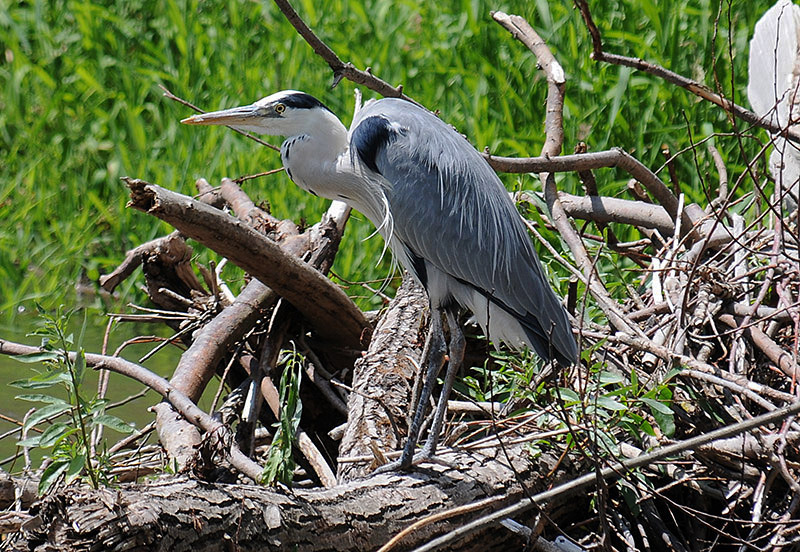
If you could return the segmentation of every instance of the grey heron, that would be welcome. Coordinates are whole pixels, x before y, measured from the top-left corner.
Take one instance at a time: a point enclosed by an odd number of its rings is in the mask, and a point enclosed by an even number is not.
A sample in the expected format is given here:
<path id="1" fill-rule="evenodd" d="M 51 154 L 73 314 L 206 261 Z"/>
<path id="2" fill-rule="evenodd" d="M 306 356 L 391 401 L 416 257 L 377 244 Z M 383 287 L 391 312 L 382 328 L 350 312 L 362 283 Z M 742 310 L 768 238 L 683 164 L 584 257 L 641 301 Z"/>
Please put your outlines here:
<path id="1" fill-rule="evenodd" d="M 290 178 L 301 188 L 315 195 L 345 202 L 365 215 L 376 227 L 397 259 L 426 289 L 431 306 L 430 329 L 426 343 L 425 378 L 400 462 L 390 465 L 404 469 L 434 455 L 453 381 L 464 354 L 464 337 L 456 318 L 462 309 L 468 309 L 490 338 L 518 349 L 528 346 L 546 361 L 553 359 L 564 368 L 577 361 L 578 352 L 565 309 L 549 285 L 524 224 L 500 179 L 481 155 L 465 138 L 429 111 L 404 100 L 388 98 L 368 102 L 356 113 L 349 132 L 333 112 L 311 95 L 289 89 L 266 97 L 250 105 L 193 116 L 181 121 L 187 124 L 232 126 L 240 130 L 287 137 L 281 146 L 281 159 Z M 418 457 L 414 455 L 424 414 L 435 380 L 446 361 L 448 365 L 442 390 L 426 443 Z M 445 341 L 442 317 L 449 328 L 449 343 Z"/>

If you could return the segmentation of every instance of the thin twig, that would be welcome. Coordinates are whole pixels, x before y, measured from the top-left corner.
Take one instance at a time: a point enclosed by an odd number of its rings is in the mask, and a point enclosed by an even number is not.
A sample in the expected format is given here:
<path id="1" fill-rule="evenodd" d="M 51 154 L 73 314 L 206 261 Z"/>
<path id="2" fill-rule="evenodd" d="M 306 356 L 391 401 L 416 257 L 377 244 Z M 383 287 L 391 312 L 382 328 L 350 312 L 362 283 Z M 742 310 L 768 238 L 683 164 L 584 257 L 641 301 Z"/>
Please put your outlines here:
<path id="1" fill-rule="evenodd" d="M 280 147 L 267 142 L 264 140 L 247 132 L 237 129 L 236 127 L 225 125 L 228 128 L 239 134 L 248 138 L 275 151 L 280 152 Z M 175 95 L 163 85 L 159 84 L 158 86 L 163 90 L 164 96 L 171 100 L 177 101 L 179 103 L 190 108 L 199 113 L 206 113 L 206 112 L 187 101 Z"/>

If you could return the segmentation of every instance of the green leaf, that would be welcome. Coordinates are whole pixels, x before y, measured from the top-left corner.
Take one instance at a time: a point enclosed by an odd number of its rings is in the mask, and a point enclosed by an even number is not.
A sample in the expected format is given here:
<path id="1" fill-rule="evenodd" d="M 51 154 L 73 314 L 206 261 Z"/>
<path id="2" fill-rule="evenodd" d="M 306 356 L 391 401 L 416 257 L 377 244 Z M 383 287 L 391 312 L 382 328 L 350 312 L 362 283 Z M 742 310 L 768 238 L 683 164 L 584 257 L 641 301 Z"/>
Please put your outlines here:
<path id="1" fill-rule="evenodd" d="M 566 402 L 573 402 L 577 403 L 580 402 L 580 397 L 576 392 L 571 389 L 567 388 L 560 387 L 556 390 L 554 390 L 554 395 L 562 400 Z"/>
<path id="2" fill-rule="evenodd" d="M 24 423 L 24 430 L 28 430 L 44 420 L 51 417 L 55 417 L 71 409 L 71 405 L 64 403 L 62 404 L 51 404 L 36 410 L 32 415 L 27 418 Z"/>
<path id="3" fill-rule="evenodd" d="M 15 397 L 16 399 L 25 401 L 34 402 L 41 402 L 51 404 L 68 404 L 67 402 L 60 398 L 44 394 L 22 394 Z"/>
<path id="4" fill-rule="evenodd" d="M 597 405 L 608 410 L 616 411 L 620 411 L 627 410 L 628 407 L 613 398 L 609 396 L 601 396 L 597 398 Z"/>
<path id="5" fill-rule="evenodd" d="M 38 491 L 41 496 L 49 490 L 52 485 L 56 483 L 62 474 L 69 468 L 70 460 L 64 459 L 66 460 L 57 460 L 53 462 L 45 469 L 39 482 Z"/>
<path id="6" fill-rule="evenodd" d="M 657 400 L 650 398 L 646 397 L 642 397 L 640 400 L 650 408 L 652 413 L 658 412 L 662 414 L 672 416 L 673 412 L 671 408 L 667 405 Z"/>
<path id="7" fill-rule="evenodd" d="M 642 420 L 642 421 L 639 427 L 640 431 L 642 431 L 651 436 L 656 436 L 656 433 L 651 424 L 646 420 Z M 673 434 L 674 432 L 674 426 L 673 428 Z"/>
<path id="8" fill-rule="evenodd" d="M 73 458 L 69 461 L 65 476 L 65 485 L 69 485 L 73 481 L 78 478 L 86 465 L 86 457 L 85 453 L 81 453 Z"/>
<path id="9" fill-rule="evenodd" d="M 24 447 L 35 448 L 40 447 L 41 437 L 43 435 L 35 435 L 35 436 L 24 439 L 17 442 L 16 445 L 19 447 Z"/>
<path id="10" fill-rule="evenodd" d="M 133 427 L 120 418 L 109 414 L 102 414 L 92 418 L 91 426 L 102 425 L 120 433 L 129 434 L 135 432 L 135 427 Z"/>
<path id="11" fill-rule="evenodd" d="M 662 380 L 662 384 L 664 384 L 668 382 L 673 378 L 678 375 L 683 371 L 683 367 L 681 366 L 677 366 L 679 367 L 672 368 L 665 376 Z"/>
<path id="12" fill-rule="evenodd" d="M 599 383 L 603 385 L 614 384 L 621 384 L 625 381 L 621 374 L 616 373 L 606 370 L 599 373 Z"/>
<path id="13" fill-rule="evenodd" d="M 56 445 L 58 442 L 72 434 L 76 433 L 79 430 L 63 422 L 57 422 L 48 427 L 38 438 L 38 447 L 44 448 Z"/>
<path id="14" fill-rule="evenodd" d="M 89 415 L 93 415 L 95 414 L 102 413 L 110 401 L 106 399 L 95 398 L 87 405 L 86 410 Z"/>
<path id="15" fill-rule="evenodd" d="M 46 374 L 40 374 L 24 380 L 17 380 L 9 383 L 10 386 L 16 387 L 22 389 L 42 389 L 65 383 L 69 384 L 70 380 L 69 375 L 63 372 L 58 371 L 54 371 Z"/>
<path id="16" fill-rule="evenodd" d="M 22 355 L 12 356 L 11 358 L 23 363 L 35 363 L 51 361 L 56 361 L 62 356 L 58 353 L 53 351 L 43 351 Z"/>
<path id="17" fill-rule="evenodd" d="M 83 349 L 80 349 L 76 355 L 76 359 L 73 367 L 75 376 L 75 385 L 79 386 L 82 384 L 86 366 L 85 354 Z"/>
<path id="18" fill-rule="evenodd" d="M 651 408 L 651 414 L 664 435 L 670 437 L 674 435 L 676 429 L 673 412 L 666 414 L 662 411 Z"/>

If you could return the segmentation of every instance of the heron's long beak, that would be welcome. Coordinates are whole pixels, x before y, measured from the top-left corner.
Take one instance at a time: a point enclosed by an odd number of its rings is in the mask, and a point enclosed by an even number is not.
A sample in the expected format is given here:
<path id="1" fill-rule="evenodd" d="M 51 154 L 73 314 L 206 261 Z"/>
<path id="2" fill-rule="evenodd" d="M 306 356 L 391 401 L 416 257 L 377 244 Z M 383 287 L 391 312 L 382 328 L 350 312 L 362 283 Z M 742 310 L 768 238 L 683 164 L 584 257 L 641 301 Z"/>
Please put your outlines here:
<path id="1" fill-rule="evenodd" d="M 224 110 L 195 115 L 191 117 L 181 120 L 181 123 L 193 125 L 225 125 L 232 126 L 245 125 L 253 122 L 254 118 L 262 116 L 259 112 L 259 107 L 255 105 L 249 105 Z"/>

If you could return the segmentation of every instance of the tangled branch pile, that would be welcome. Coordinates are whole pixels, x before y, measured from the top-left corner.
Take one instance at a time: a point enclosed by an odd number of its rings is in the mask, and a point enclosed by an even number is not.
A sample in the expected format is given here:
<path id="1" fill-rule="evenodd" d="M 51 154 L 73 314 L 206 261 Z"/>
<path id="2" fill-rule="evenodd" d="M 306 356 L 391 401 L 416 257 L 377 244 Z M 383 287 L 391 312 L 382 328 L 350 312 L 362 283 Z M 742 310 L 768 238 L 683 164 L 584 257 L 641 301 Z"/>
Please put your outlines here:
<path id="1" fill-rule="evenodd" d="M 675 550 L 707 550 L 719 545 L 778 549 L 800 539 L 799 429 L 793 416 L 745 433 L 738 424 L 797 403 L 800 266 L 798 214 L 791 187 L 752 176 L 760 157 L 748 160 L 748 170 L 730 187 L 723 160 L 712 146 L 681 153 L 712 157 L 720 178 L 716 196 L 705 206 L 685 203 L 677 180 L 668 184 L 621 149 L 561 156 L 564 72 L 524 19 L 496 12 L 494 18 L 533 50 L 548 78 L 547 142 L 541 157 L 525 159 L 486 157 L 497 171 L 539 174 L 550 216 L 530 228 L 575 277 L 570 304 L 583 352 L 581 364 L 567 373 L 531 372 L 532 360 L 495 355 L 472 343 L 471 365 L 518 377 L 505 407 L 491 400 L 474 405 L 452 401 L 448 443 L 459 451 L 451 453 L 480 484 L 497 492 L 489 499 L 441 478 L 443 470 L 414 484 L 447 487 L 450 494 L 428 508 L 472 505 L 422 524 L 400 539 L 404 546 L 419 545 L 488 508 L 515 503 L 519 512 L 539 505 L 534 515 L 505 521 L 503 530 L 473 521 L 485 540 L 466 541 L 475 549 L 501 548 L 527 539 L 542 549 L 561 532 L 588 548 Z M 385 527 L 362 536 L 355 549 L 382 544 L 408 519 L 409 497 L 419 498 L 409 478 L 394 475 L 405 495 L 380 478 L 357 481 L 401 447 L 425 318 L 425 295 L 408 280 L 379 318 L 359 310 L 340 288 L 323 276 L 330 269 L 349 211 L 335 203 L 320 223 L 304 231 L 259 209 L 234 182 L 226 179 L 218 189 L 198 180 L 199 201 L 139 180 L 128 179 L 132 206 L 172 224 L 177 232 L 132 250 L 121 267 L 102 281 L 110 291 L 141 264 L 152 302 L 170 315 L 149 315 L 171 325 L 188 347 L 169 382 L 154 379 L 141 368 L 115 358 L 86 355 L 88 363 L 139 378 L 168 399 L 156 407 L 158 436 L 171 463 L 204 480 L 220 481 L 238 473 L 259 481 L 279 448 L 265 446 L 265 430 L 297 413 L 287 413 L 279 376 L 300 366 L 311 385 L 302 386 L 304 414 L 295 436 L 296 486 L 323 486 L 329 491 L 296 491 L 293 500 L 315 505 L 320 518 L 336 516 L 321 505 L 328 493 L 386 490 L 376 498 Z M 237 297 L 227 291 L 212 268 L 192 267 L 187 238 L 196 240 L 245 270 L 251 279 Z M 605 53 L 586 3 L 577 2 L 595 42 L 595 60 L 634 66 L 696 92 L 702 86 L 644 62 Z M 728 437 L 690 446 L 664 463 L 639 462 L 636 469 L 620 472 L 648 450 L 702 436 L 729 425 Z M 630 173 L 629 199 L 600 197 L 593 170 L 614 166 Z M 640 286 L 613 291 L 599 269 L 606 258 L 635 264 Z M 216 373 L 231 391 L 214 419 L 193 406 Z M 326 60 L 337 74 L 395 96 L 402 92 L 342 62 L 329 50 Z M 746 121 L 774 130 L 752 113 L 704 89 L 701 96 Z M 587 195 L 567 195 L 556 190 L 556 172 L 576 172 Z M 537 230 L 556 231 L 576 263 L 562 259 Z M 70 527 L 63 495 L 38 505 L 39 512 L 57 512 Z M 35 528 L 24 534 L 32 548 L 59 533 Z M 61 535 L 74 545 L 97 537 L 97 527 Z M 636 227 L 642 239 L 623 243 L 614 232 L 624 227 Z M 291 11 L 288 17 L 309 42 L 319 41 Z M 601 236 L 575 231 L 576 220 L 592 223 Z M 0 351 L 17 354 L 30 351 L 0 340 Z M 291 529 L 286 517 L 258 533 Z M 302 542 L 308 551 L 337 542 L 323 537 L 319 543 Z M 597 494 L 566 500 L 593 483 Z M 339 506 L 363 513 L 364 503 L 342 501 Z M 260 541 L 251 535 L 236 543 L 246 548 Z M 289 516 L 283 496 L 270 498 Z M 426 546 L 439 546 L 458 535 L 453 533 Z M 578 473 L 598 473 L 571 486 Z M 303 360 L 284 352 L 293 346 Z M 536 494 L 559 482 L 554 492 Z M 151 531 L 159 522 L 141 521 Z M 755 187 L 743 193 L 745 180 Z"/>

